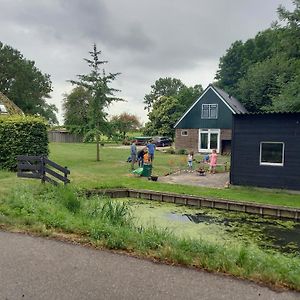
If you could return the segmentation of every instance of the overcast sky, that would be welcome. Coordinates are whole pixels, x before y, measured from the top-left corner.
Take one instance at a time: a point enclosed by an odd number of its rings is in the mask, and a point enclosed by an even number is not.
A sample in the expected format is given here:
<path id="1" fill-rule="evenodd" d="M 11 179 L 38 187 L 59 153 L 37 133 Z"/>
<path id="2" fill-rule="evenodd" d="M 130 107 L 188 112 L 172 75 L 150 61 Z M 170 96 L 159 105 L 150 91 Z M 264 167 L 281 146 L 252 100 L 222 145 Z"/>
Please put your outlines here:
<path id="1" fill-rule="evenodd" d="M 0 0 L 0 41 L 17 49 L 27 58 L 35 61 L 38 68 L 44 73 L 50 74 L 53 85 L 52 99 L 48 100 L 59 108 L 59 120 L 62 121 L 62 94 L 70 91 L 72 87 L 67 80 L 76 78 L 76 74 L 83 74 L 90 71 L 83 59 L 88 57 L 94 42 L 102 52 L 102 59 L 110 61 L 105 67 L 108 72 L 122 72 L 112 86 L 123 91 L 117 95 L 128 101 L 112 105 L 109 114 L 117 114 L 125 111 L 136 114 L 144 121 L 148 118 L 143 108 L 143 99 L 145 94 L 150 92 L 150 87 L 159 77 L 172 77 L 180 79 L 189 86 L 201 83 L 204 88 L 214 80 L 220 58 L 235 40 L 246 40 L 253 37 L 259 32 L 269 27 L 272 21 L 277 20 L 276 8 L 281 4 L 289 9 L 293 9 L 292 0 L 132 0 Z"/>

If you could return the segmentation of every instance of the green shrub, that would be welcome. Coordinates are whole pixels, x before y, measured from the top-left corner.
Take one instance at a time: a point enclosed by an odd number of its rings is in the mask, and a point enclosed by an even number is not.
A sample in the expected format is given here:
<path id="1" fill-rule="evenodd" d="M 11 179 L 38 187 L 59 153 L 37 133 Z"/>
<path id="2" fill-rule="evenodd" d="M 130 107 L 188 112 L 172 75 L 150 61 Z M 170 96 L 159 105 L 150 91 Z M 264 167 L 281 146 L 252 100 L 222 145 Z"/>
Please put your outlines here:
<path id="1" fill-rule="evenodd" d="M 171 147 L 167 149 L 166 148 L 165 153 L 171 154 L 175 154 L 176 152 L 174 148 L 172 147 Z"/>
<path id="2" fill-rule="evenodd" d="M 17 155 L 48 155 L 49 151 L 48 146 L 47 128 L 44 120 L 38 117 L 20 116 L 11 116 L 9 117 L 5 116 L 0 118 L 0 169 L 16 170 L 17 163 L 16 158 Z"/>
<path id="3" fill-rule="evenodd" d="M 188 153 L 189 152 L 185 149 L 178 149 L 177 152 L 177 154 L 183 155 L 187 155 Z"/>

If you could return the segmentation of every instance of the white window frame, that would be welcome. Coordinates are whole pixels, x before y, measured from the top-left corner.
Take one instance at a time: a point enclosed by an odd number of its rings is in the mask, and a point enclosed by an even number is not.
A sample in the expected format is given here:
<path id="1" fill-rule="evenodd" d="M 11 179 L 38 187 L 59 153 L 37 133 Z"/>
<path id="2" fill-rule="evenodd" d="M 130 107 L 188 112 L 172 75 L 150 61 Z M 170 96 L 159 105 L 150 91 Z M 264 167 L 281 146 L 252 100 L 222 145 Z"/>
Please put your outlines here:
<path id="1" fill-rule="evenodd" d="M 188 136 L 188 131 L 186 130 L 181 130 L 181 136 Z M 184 134 L 185 133 L 187 134 Z"/>
<path id="2" fill-rule="evenodd" d="M 212 133 L 215 134 L 217 133 L 218 135 L 217 143 L 217 147 L 216 149 L 217 153 L 220 153 L 220 144 L 221 130 L 219 129 L 199 129 L 199 133 L 198 146 L 199 152 L 205 153 L 210 152 L 213 150 L 209 148 L 207 149 L 205 149 L 201 148 L 201 133 L 208 133 L 208 146 L 210 147 L 210 136 Z"/>
<path id="3" fill-rule="evenodd" d="M 285 148 L 285 143 L 283 142 L 273 142 L 267 141 L 264 141 L 260 142 L 260 154 L 259 161 L 260 165 L 264 166 L 284 166 Z M 282 144 L 282 162 L 280 163 L 262 162 L 262 144 Z"/>
<path id="4" fill-rule="evenodd" d="M 218 119 L 218 104 L 204 104 L 206 103 L 202 104 L 201 111 L 201 119 Z M 203 110 L 204 106 L 207 106 L 208 108 L 208 117 L 205 117 L 203 114 Z M 215 117 L 211 117 L 211 108 L 214 107 L 216 108 L 216 115 Z"/>
<path id="5" fill-rule="evenodd" d="M 0 113 L 2 113 L 7 114 L 8 112 L 4 104 L 0 104 Z"/>

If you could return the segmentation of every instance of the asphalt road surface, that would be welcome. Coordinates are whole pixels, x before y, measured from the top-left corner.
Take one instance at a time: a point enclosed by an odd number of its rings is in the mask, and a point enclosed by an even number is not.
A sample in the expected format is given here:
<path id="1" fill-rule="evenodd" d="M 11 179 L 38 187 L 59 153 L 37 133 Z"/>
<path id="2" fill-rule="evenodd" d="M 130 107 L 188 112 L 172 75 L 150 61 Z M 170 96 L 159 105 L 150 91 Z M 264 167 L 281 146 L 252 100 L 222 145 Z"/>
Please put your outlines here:
<path id="1" fill-rule="evenodd" d="M 279 293 L 253 283 L 236 279 L 229 276 L 216 275 L 205 272 L 155 263 L 122 255 L 92 249 L 57 241 L 0 231 L 0 299 L 14 300 L 19 299 L 73 299 L 170 299 L 244 299 L 280 299 L 284 300 L 295 299 L 300 299 L 300 293 L 286 292 Z"/>

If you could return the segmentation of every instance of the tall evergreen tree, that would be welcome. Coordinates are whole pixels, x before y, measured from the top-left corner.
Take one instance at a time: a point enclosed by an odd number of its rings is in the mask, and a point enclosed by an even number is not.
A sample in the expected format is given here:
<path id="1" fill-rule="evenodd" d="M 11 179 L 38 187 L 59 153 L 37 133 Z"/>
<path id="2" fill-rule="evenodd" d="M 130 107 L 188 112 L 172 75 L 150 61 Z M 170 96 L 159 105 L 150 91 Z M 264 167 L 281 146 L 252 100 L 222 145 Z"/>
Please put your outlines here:
<path id="1" fill-rule="evenodd" d="M 91 59 L 83 58 L 88 64 L 90 68 L 90 73 L 83 75 L 77 75 L 78 80 L 70 80 L 71 83 L 85 88 L 91 94 L 91 99 L 88 110 L 88 118 L 89 128 L 94 131 L 96 137 L 97 153 L 96 157 L 98 162 L 100 159 L 100 133 L 104 130 L 107 120 L 106 121 L 107 114 L 105 111 L 113 101 L 123 101 L 123 99 L 115 97 L 115 93 L 120 91 L 109 86 L 113 82 L 120 73 L 106 73 L 105 69 L 100 67 L 109 62 L 98 59 L 102 51 L 98 50 L 96 44 L 93 45 L 93 50 L 89 52 Z"/>

